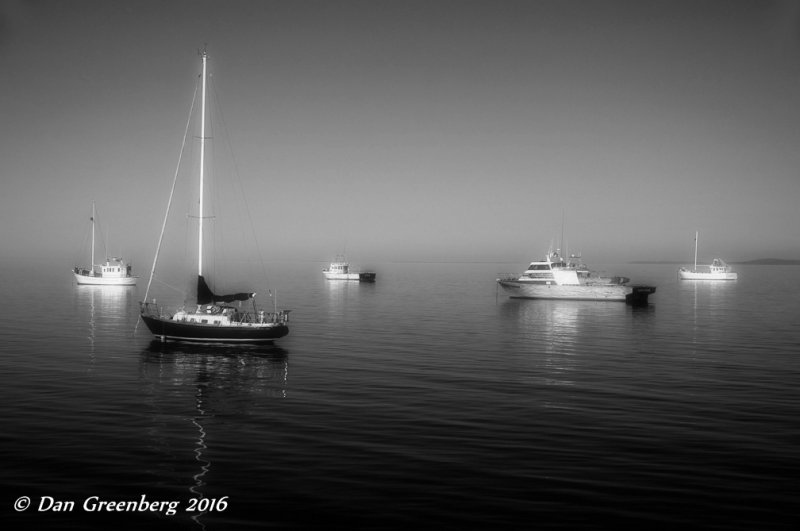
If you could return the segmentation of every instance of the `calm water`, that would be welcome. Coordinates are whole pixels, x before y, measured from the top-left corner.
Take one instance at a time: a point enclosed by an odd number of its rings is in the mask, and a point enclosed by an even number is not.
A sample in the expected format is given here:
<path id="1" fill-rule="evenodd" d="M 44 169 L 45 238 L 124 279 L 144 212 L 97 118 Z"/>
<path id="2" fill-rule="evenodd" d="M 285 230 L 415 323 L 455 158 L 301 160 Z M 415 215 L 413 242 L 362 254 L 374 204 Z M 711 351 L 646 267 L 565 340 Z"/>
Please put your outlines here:
<path id="1" fill-rule="evenodd" d="M 526 264 L 382 264 L 375 285 L 325 282 L 318 264 L 276 264 L 271 277 L 281 291 L 281 305 L 294 309 L 290 336 L 273 347 L 249 348 L 161 346 L 136 324 L 144 282 L 136 288 L 94 288 L 73 285 L 68 265 L 43 266 L 39 271 L 3 261 L 4 318 L 0 330 L 3 514 L 7 528 L 70 529 L 414 529 L 617 529 L 782 529 L 797 520 L 800 479 L 800 267 L 740 266 L 736 283 L 678 282 L 673 265 L 623 265 L 604 269 L 659 286 L 648 308 L 634 309 L 623 304 L 509 300 L 494 288 L 497 274 L 520 270 Z M 142 502 L 177 502 L 177 511 L 96 512 L 83 508 L 85 500 Z M 192 498 L 225 503 L 207 512 L 186 512 Z M 12 506 L 21 495 L 31 498 L 31 508 L 17 514 Z"/>

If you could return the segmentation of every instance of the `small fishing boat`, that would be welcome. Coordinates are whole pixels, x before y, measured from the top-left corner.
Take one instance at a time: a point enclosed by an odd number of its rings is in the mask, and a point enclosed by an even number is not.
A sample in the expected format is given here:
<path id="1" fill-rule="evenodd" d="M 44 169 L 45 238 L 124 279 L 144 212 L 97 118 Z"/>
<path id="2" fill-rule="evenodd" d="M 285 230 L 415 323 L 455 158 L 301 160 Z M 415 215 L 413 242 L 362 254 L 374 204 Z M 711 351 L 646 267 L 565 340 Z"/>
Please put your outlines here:
<path id="1" fill-rule="evenodd" d="M 567 258 L 561 256 L 559 250 L 548 252 L 543 260 L 531 262 L 527 269 L 519 276 L 509 276 L 497 279 L 497 283 L 512 298 L 573 300 L 619 301 L 634 305 L 647 305 L 648 296 L 656 291 L 655 286 L 629 285 L 629 278 L 620 276 L 610 277 L 602 276 L 586 267 L 578 255 L 572 255 Z"/>
<path id="2" fill-rule="evenodd" d="M 697 261 L 698 242 L 699 232 L 696 232 L 695 241 L 694 267 L 691 269 L 684 267 L 679 268 L 678 275 L 681 280 L 706 280 L 723 281 L 738 280 L 738 274 L 733 271 L 731 267 L 721 259 L 715 257 L 710 264 L 698 266 Z"/>
<path id="3" fill-rule="evenodd" d="M 209 286 L 204 275 L 203 229 L 205 219 L 209 218 L 204 206 L 204 179 L 206 132 L 207 55 L 205 50 L 202 54 L 201 124 L 200 128 L 199 203 L 197 216 L 198 244 L 196 306 L 188 308 L 184 307 L 172 312 L 147 299 L 160 250 L 173 196 L 171 192 L 150 277 L 144 299 L 140 304 L 140 317 L 152 333 L 163 342 L 168 340 L 210 343 L 271 343 L 289 333 L 288 322 L 289 310 L 279 310 L 273 298 L 274 310 L 269 312 L 255 306 L 255 292 L 241 292 L 221 295 L 215 294 Z M 252 302 L 252 311 L 241 310 L 241 302 Z M 172 192 L 176 188 L 173 182 Z"/>
<path id="4" fill-rule="evenodd" d="M 372 272 L 351 272 L 349 263 L 345 261 L 343 257 L 337 257 L 337 261 L 332 262 L 329 267 L 323 270 L 323 274 L 327 280 L 342 280 L 368 282 L 375 282 L 376 278 L 376 273 Z"/>
<path id="5" fill-rule="evenodd" d="M 82 285 L 123 286 L 132 286 L 136 284 L 137 278 L 132 273 L 132 266 L 126 263 L 123 259 L 116 257 L 106 258 L 104 263 L 95 264 L 95 226 L 97 217 L 94 201 L 92 205 L 91 228 L 91 251 L 89 267 L 75 266 L 72 271 L 77 284 Z"/>

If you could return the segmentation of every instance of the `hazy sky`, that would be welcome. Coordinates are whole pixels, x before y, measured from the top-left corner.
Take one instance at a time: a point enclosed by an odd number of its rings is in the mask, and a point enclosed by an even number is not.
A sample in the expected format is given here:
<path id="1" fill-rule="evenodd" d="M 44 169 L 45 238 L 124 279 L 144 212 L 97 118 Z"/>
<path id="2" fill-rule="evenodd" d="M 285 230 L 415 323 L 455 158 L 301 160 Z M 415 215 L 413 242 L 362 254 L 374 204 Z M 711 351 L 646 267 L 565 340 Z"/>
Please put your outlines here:
<path id="1" fill-rule="evenodd" d="M 216 85 L 256 225 L 281 229 L 259 234 L 266 260 L 328 260 L 345 248 L 362 263 L 389 260 L 527 260 L 540 256 L 564 231 L 567 243 L 588 261 L 692 260 L 694 231 L 700 230 L 701 254 L 734 261 L 766 257 L 800 258 L 800 3 L 793 1 L 568 1 L 274 1 L 0 0 L 0 254 L 62 261 L 70 268 L 84 240 L 92 200 L 96 201 L 113 247 L 145 268 L 152 259 L 199 67 L 198 49 L 207 45 Z"/>

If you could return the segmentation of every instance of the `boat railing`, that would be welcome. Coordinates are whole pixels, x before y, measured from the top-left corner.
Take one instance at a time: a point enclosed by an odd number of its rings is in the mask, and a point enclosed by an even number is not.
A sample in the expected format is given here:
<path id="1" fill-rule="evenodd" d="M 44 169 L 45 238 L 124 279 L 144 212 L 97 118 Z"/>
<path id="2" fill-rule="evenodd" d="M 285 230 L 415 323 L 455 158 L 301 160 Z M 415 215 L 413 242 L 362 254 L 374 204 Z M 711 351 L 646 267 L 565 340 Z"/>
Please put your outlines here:
<path id="1" fill-rule="evenodd" d="M 288 322 L 288 316 L 289 310 L 283 310 L 272 312 L 267 312 L 263 310 L 259 310 L 255 312 L 246 311 L 242 312 L 233 312 L 230 316 L 232 322 L 243 324 L 260 324 L 271 323 L 282 324 Z"/>
<path id="2" fill-rule="evenodd" d="M 281 310 L 273 312 L 267 312 L 259 309 L 256 322 L 263 324 L 263 323 L 267 323 L 284 324 L 288 322 L 289 318 L 289 312 L 292 310 Z"/>
<path id="3" fill-rule="evenodd" d="M 270 323 L 279 324 L 286 324 L 289 320 L 289 314 L 292 310 L 277 310 L 272 312 L 268 312 L 263 310 L 257 310 L 256 312 L 244 311 L 242 312 L 236 311 L 229 314 L 230 321 L 235 323 L 246 324 L 266 324 Z M 140 301 L 140 312 L 145 315 L 161 318 L 171 319 L 174 314 L 167 311 L 164 306 L 157 304 L 154 299 L 152 302 Z"/>
<path id="4" fill-rule="evenodd" d="M 151 316 L 162 317 L 163 315 L 163 306 L 158 305 L 154 299 L 152 302 L 142 301 L 139 302 L 140 306 L 140 313 Z"/>
<path id="5" fill-rule="evenodd" d="M 77 274 L 79 275 L 92 277 L 97 276 L 93 270 L 90 270 L 85 268 L 79 267 L 75 267 L 73 271 Z"/>

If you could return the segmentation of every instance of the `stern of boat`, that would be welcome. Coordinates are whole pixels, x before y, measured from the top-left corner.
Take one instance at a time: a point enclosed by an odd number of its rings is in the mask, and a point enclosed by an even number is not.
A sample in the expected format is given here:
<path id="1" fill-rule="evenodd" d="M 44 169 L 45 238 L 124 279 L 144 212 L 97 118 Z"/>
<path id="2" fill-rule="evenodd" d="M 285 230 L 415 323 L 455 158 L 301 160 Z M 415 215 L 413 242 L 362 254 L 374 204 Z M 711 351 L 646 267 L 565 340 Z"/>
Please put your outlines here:
<path id="1" fill-rule="evenodd" d="M 638 285 L 630 287 L 633 289 L 625 297 L 625 303 L 634 306 L 648 306 L 648 296 L 656 292 L 656 286 L 650 286 Z"/>

